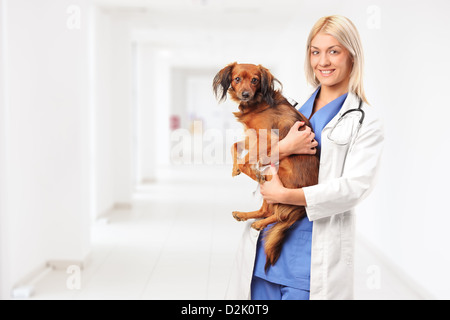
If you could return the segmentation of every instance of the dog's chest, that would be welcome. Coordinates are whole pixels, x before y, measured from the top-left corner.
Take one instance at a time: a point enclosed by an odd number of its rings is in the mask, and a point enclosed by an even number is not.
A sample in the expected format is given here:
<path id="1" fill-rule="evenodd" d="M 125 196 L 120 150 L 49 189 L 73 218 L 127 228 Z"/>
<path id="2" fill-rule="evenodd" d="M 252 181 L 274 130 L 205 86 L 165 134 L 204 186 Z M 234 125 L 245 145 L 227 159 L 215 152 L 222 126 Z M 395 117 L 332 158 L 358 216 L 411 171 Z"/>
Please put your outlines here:
<path id="1" fill-rule="evenodd" d="M 269 113 L 265 111 L 261 111 L 257 112 L 249 112 L 245 113 L 239 112 L 234 114 L 239 122 L 244 126 L 244 130 L 252 129 L 255 130 L 262 130 L 260 129 L 270 130 L 274 128 L 274 117 Z"/>

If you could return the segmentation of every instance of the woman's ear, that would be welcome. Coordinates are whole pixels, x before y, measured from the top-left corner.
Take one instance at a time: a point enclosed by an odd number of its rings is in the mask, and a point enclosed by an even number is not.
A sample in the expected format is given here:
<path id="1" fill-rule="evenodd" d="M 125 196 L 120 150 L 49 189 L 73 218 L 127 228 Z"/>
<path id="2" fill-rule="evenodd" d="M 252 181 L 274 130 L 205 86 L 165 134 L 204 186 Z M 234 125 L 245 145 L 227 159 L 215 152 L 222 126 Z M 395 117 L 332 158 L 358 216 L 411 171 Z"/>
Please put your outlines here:
<path id="1" fill-rule="evenodd" d="M 272 106 L 275 102 L 274 100 L 275 86 L 275 81 L 277 81 L 274 77 L 270 72 L 269 70 L 260 65 L 259 66 L 261 74 L 261 93 L 263 97 L 263 98 L 268 104 Z"/>
<path id="2" fill-rule="evenodd" d="M 226 100 L 228 90 L 232 82 L 232 72 L 234 67 L 236 66 L 237 62 L 233 62 L 235 63 L 230 64 L 220 71 L 219 72 L 215 77 L 213 81 L 213 90 L 217 99 L 221 102 Z"/>

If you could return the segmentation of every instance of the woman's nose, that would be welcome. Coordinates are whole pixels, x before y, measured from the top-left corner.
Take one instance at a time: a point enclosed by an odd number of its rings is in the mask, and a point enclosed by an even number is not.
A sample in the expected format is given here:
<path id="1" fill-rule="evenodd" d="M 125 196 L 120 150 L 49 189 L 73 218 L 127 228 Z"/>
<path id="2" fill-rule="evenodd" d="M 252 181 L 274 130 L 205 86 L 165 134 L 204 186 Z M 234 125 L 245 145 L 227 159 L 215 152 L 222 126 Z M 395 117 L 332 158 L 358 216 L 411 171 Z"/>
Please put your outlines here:
<path id="1" fill-rule="evenodd" d="M 328 55 L 324 54 L 322 54 L 319 61 L 319 65 L 322 67 L 325 67 L 330 65 L 330 61 L 328 57 Z"/>

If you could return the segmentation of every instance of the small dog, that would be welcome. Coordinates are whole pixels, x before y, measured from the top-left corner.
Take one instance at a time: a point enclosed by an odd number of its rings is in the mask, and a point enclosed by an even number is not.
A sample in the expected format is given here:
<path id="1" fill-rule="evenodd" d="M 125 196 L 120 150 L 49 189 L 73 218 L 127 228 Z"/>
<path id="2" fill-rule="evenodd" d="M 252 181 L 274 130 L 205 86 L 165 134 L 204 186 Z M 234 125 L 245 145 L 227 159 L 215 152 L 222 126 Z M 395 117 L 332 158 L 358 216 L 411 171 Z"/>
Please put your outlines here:
<path id="1" fill-rule="evenodd" d="M 283 140 L 294 124 L 298 121 L 303 121 L 309 127 L 309 121 L 290 104 L 280 91 L 275 89 L 275 83 L 281 84 L 265 67 L 248 64 L 239 64 L 235 62 L 227 66 L 216 75 L 213 82 L 213 89 L 217 99 L 222 102 L 227 99 L 227 92 L 235 102 L 239 103 L 239 112 L 233 113 L 238 121 L 243 124 L 246 131 L 256 134 L 256 142 L 247 134 L 245 141 L 234 144 L 232 148 L 233 160 L 233 176 L 243 173 L 260 183 L 271 180 L 272 176 L 264 173 L 264 168 L 268 168 L 277 158 L 277 152 L 271 148 L 275 141 Z M 281 204 L 268 204 L 264 200 L 262 206 L 258 211 L 250 212 L 233 212 L 234 218 L 239 221 L 245 221 L 249 219 L 260 219 L 253 223 L 252 227 L 258 230 L 262 230 L 270 224 L 276 223 L 265 235 L 266 270 L 278 260 L 287 230 L 297 221 L 305 216 L 305 207 Z M 318 184 L 319 158 L 315 155 L 292 155 L 279 161 L 278 175 L 284 186 L 288 188 L 300 188 Z M 265 143 L 268 150 L 260 150 L 260 143 Z M 248 152 L 243 159 L 238 156 L 244 151 Z M 274 133 L 273 129 L 278 130 L 278 136 Z M 303 126 L 300 130 L 304 130 Z"/>

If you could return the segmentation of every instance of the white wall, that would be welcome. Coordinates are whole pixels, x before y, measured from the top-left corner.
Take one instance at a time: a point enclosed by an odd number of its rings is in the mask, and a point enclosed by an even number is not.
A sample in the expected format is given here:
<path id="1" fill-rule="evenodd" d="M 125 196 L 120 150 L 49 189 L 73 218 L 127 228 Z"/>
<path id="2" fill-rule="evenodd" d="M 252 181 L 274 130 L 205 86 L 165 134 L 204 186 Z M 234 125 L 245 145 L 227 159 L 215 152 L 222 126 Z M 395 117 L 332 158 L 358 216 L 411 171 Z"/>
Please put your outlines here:
<path id="1" fill-rule="evenodd" d="M 6 83 L 4 78 L 5 74 L 4 72 L 0 72 L 0 261 L 4 261 L 7 257 L 6 250 L 7 236 L 9 233 L 7 226 L 5 223 L 7 216 L 7 207 L 6 203 L 7 197 L 7 186 L 6 175 L 7 171 L 6 167 L 7 137 L 7 128 L 6 89 Z M 5 57 L 5 23 L 5 2 L 0 0 L 0 30 L 3 30 L 0 34 L 0 70 L 5 70 L 6 66 Z M 8 266 L 4 263 L 0 263 L 0 283 L 6 283 L 9 270 Z M 0 298 L 7 297 L 9 292 L 7 287 L 1 284 L 0 289 Z"/>
<path id="2" fill-rule="evenodd" d="M 113 34 L 111 28 L 112 23 L 108 14 L 100 9 L 94 9 L 95 25 L 94 55 L 95 59 L 94 75 L 95 79 L 95 94 L 94 98 L 95 102 L 95 122 L 96 126 L 95 130 L 96 158 L 96 195 L 97 193 L 95 216 L 103 215 L 115 205 L 114 184 L 114 168 L 115 158 L 113 155 L 113 147 L 114 143 L 112 136 L 114 130 L 112 120 L 114 115 L 111 111 L 114 98 L 111 93 L 112 91 L 113 64 L 112 60 L 113 42 Z"/>
<path id="3" fill-rule="evenodd" d="M 128 20 L 121 15 L 113 13 L 103 8 L 96 8 L 94 12 L 95 18 L 95 41 L 94 45 L 95 65 L 95 105 L 96 117 L 95 122 L 96 144 L 96 187 L 97 201 L 95 217 L 106 213 L 115 206 L 131 205 L 134 184 L 133 151 L 133 81 L 132 40 Z"/>
<path id="4" fill-rule="evenodd" d="M 448 188 L 446 184 L 450 179 L 450 154 L 448 139 L 450 131 L 446 123 L 450 113 L 450 104 L 446 96 L 450 83 L 449 77 L 450 65 L 445 62 L 450 46 L 448 32 L 450 25 L 447 15 L 450 10 L 450 3 L 446 1 L 381 1 L 379 5 L 381 16 L 380 30 L 363 29 L 362 35 L 365 39 L 367 62 L 367 88 L 371 103 L 383 110 L 386 128 L 386 145 L 379 185 L 372 197 L 361 208 L 363 214 L 360 218 L 359 229 L 379 250 L 408 276 L 413 279 L 431 295 L 443 299 L 450 299 L 450 253 L 449 249 L 450 237 L 447 227 L 450 223 L 449 209 L 446 201 Z"/>
<path id="5" fill-rule="evenodd" d="M 66 11 L 73 2 L 64 0 L 56 2 L 51 0 L 32 1 L 26 0 L 2 1 L 3 35 L 7 37 L 3 45 L 6 69 L 1 69 L 7 85 L 7 96 L 2 115 L 2 124 L 6 123 L 6 144 L 2 144 L 2 152 L 8 165 L 5 178 L 6 186 L 8 195 L 6 207 L 2 207 L 1 223 L 2 227 L 1 251 L 2 297 L 8 297 L 13 286 L 30 273 L 44 267 L 47 262 L 53 260 L 84 261 L 90 249 L 89 240 L 89 221 L 91 185 L 89 174 L 90 170 L 89 81 L 87 1 L 77 1 L 77 8 L 82 11 L 80 29 L 70 30 L 66 24 L 71 15 Z"/>
<path id="6" fill-rule="evenodd" d="M 137 106 L 136 104 L 138 118 L 137 121 L 136 136 L 139 153 L 136 160 L 137 180 L 138 183 L 155 181 L 156 177 L 156 159 L 155 154 L 157 139 L 157 132 L 156 105 L 156 96 L 158 92 L 155 84 L 158 79 L 156 73 L 156 53 L 153 46 L 145 44 L 137 44 L 136 66 L 137 78 Z"/>
<path id="7" fill-rule="evenodd" d="M 113 163 L 113 173 L 114 199 L 116 204 L 131 204 L 131 197 L 133 185 L 133 147 L 132 143 L 133 105 L 132 83 L 133 79 L 131 35 L 130 33 L 129 22 L 126 18 L 119 15 L 114 17 L 111 24 L 112 43 L 111 52 L 112 65 L 110 66 L 111 70 L 111 101 L 110 108 L 112 124 L 112 152 L 110 161 Z"/>

